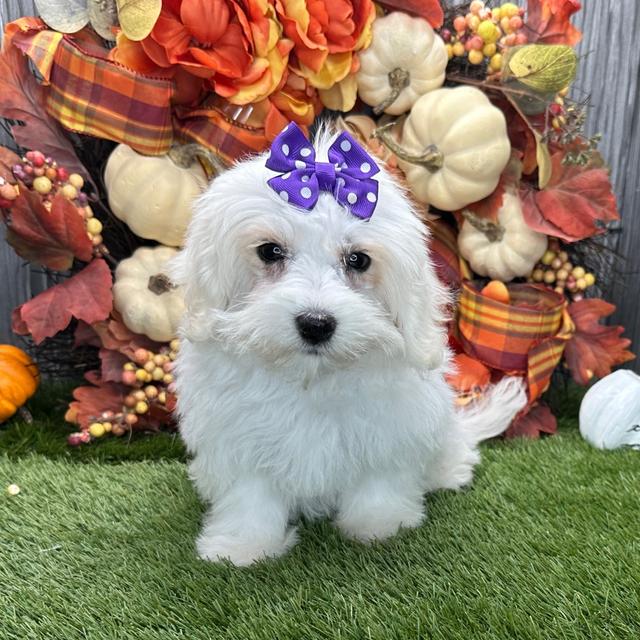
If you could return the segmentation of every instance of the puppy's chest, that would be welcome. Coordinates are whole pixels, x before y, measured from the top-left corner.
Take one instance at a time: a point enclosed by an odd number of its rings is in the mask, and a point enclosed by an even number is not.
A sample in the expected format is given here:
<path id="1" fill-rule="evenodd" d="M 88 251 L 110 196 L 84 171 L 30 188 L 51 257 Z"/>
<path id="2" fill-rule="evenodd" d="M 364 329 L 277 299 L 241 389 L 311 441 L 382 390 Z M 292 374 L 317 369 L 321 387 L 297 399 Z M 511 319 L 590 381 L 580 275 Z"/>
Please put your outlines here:
<path id="1" fill-rule="evenodd" d="M 444 416 L 436 416 L 438 407 L 429 408 L 429 399 L 412 385 L 398 379 L 377 385 L 372 379 L 357 381 L 346 378 L 318 382 L 305 388 L 300 385 L 269 382 L 258 394 L 255 387 L 242 393 L 230 387 L 222 388 L 215 404 L 220 433 L 219 450 L 237 461 L 240 469 L 263 471 L 285 489 L 300 496 L 312 496 L 338 491 L 365 470 L 400 467 L 425 458 L 425 451 L 434 447 L 435 423 L 443 420 Z"/>

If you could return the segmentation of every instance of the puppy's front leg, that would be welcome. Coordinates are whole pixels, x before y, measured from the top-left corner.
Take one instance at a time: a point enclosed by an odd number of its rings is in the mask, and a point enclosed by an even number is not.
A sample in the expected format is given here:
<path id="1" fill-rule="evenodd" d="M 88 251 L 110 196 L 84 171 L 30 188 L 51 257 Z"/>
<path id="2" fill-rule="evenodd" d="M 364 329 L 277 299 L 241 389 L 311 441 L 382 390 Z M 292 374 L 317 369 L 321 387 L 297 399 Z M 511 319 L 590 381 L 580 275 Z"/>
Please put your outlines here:
<path id="1" fill-rule="evenodd" d="M 364 542 L 375 540 L 382 540 L 396 534 L 401 527 L 413 528 L 419 526 L 424 517 L 423 498 L 420 479 L 408 473 L 400 473 L 396 471 L 368 472 L 355 484 L 343 493 L 340 499 L 336 522 L 341 531 L 346 535 Z"/>
<path id="2" fill-rule="evenodd" d="M 289 510 L 285 499 L 262 477 L 248 477 L 237 480 L 212 506 L 205 517 L 203 529 L 197 541 L 198 554 L 204 559 L 215 561 L 227 559 L 239 566 L 247 566 L 257 560 L 267 557 L 281 555 L 294 545 L 297 539 L 295 529 L 288 527 Z"/>

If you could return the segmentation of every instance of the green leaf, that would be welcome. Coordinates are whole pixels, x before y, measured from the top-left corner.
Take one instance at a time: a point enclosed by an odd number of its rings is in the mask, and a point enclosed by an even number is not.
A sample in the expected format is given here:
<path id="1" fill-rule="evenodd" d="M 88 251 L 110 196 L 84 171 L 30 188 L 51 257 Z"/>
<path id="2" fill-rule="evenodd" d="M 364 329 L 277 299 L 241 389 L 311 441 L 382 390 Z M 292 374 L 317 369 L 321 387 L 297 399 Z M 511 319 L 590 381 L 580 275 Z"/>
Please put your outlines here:
<path id="1" fill-rule="evenodd" d="M 508 74 L 517 78 L 519 82 L 536 91 L 543 94 L 556 93 L 569 85 L 575 77 L 577 69 L 577 56 L 571 47 L 564 45 L 547 45 L 534 44 L 523 46 L 514 51 L 507 61 Z"/>

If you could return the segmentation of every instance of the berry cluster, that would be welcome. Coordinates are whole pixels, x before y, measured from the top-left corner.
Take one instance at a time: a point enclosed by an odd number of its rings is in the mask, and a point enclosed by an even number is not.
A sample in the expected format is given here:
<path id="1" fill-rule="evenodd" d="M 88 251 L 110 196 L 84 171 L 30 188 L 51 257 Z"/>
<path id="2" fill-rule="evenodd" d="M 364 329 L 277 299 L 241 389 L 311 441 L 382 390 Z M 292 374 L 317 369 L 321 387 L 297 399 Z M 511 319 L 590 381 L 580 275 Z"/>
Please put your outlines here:
<path id="1" fill-rule="evenodd" d="M 466 15 L 457 15 L 453 21 L 453 30 L 443 28 L 441 35 L 446 45 L 449 59 L 466 57 L 471 65 L 480 65 L 487 61 L 490 75 L 502 71 L 504 50 L 510 47 L 525 44 L 529 41 L 524 29 L 523 17 L 525 10 L 510 2 L 495 8 L 488 8 L 482 0 L 473 0 Z"/>
<path id="2" fill-rule="evenodd" d="M 566 97 L 569 92 L 569 86 L 557 94 L 554 100 L 549 106 L 549 113 L 551 117 L 551 126 L 557 131 L 562 129 L 567 124 L 567 111 L 564 98 Z"/>
<path id="3" fill-rule="evenodd" d="M 105 411 L 83 431 L 70 434 L 67 442 L 73 446 L 89 442 L 94 438 L 99 438 L 109 433 L 120 437 L 128 432 L 147 414 L 155 407 L 165 411 L 170 411 L 170 398 L 175 391 L 172 371 L 180 341 L 174 338 L 169 345 L 161 348 L 157 354 L 141 347 L 135 351 L 133 361 L 123 364 L 122 382 L 133 389 L 125 396 L 121 412 Z"/>
<path id="4" fill-rule="evenodd" d="M 556 292 L 562 295 L 569 295 L 574 302 L 583 299 L 584 291 L 595 284 L 596 279 L 593 273 L 589 273 L 581 266 L 574 266 L 570 261 L 567 252 L 562 250 L 558 242 L 553 240 L 549 248 L 534 269 L 529 280 L 538 283 L 543 283 L 554 288 Z"/>
<path id="5" fill-rule="evenodd" d="M 27 152 L 20 162 L 13 165 L 12 170 L 13 176 L 27 188 L 32 190 L 39 194 L 46 209 L 50 210 L 53 197 L 59 193 L 72 202 L 84 219 L 89 237 L 96 248 L 101 247 L 103 242 L 102 234 L 103 224 L 95 217 L 88 203 L 88 197 L 82 190 L 84 183 L 82 176 L 76 173 L 70 173 L 63 167 L 59 166 L 56 161 L 37 150 Z M 10 208 L 12 202 L 19 196 L 19 187 L 0 179 L 0 207 Z"/>

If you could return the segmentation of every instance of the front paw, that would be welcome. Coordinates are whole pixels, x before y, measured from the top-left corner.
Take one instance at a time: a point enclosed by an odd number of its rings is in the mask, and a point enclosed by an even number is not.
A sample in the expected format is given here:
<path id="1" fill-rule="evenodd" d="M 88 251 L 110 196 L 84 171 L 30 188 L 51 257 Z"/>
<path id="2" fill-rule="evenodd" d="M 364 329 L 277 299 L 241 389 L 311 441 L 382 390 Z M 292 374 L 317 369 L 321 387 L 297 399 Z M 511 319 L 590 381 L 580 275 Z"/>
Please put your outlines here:
<path id="1" fill-rule="evenodd" d="M 280 539 L 261 539 L 257 538 L 251 539 L 227 535 L 211 535 L 201 534 L 196 543 L 198 554 L 203 560 L 218 562 L 228 560 L 236 566 L 248 566 L 258 561 L 271 557 L 277 557 L 283 555 L 295 544 L 297 537 L 295 529 L 291 529 Z"/>
<path id="2" fill-rule="evenodd" d="M 356 510 L 346 514 L 340 514 L 336 523 L 344 535 L 362 542 L 382 541 L 396 534 L 402 528 L 416 528 L 421 524 L 424 518 L 424 512 L 421 505 L 416 505 L 414 509 L 387 510 L 383 507 L 372 511 Z"/>

